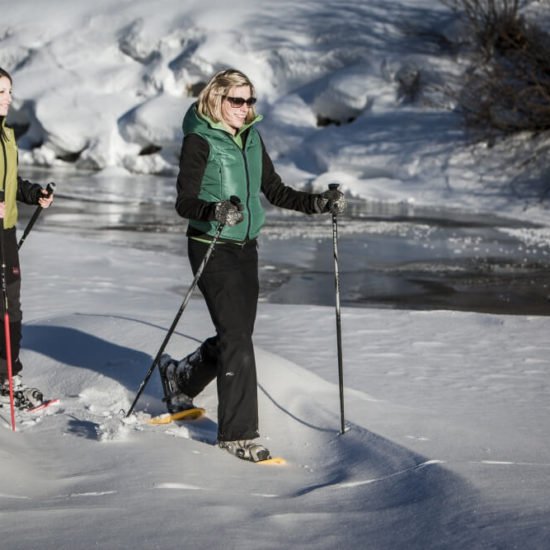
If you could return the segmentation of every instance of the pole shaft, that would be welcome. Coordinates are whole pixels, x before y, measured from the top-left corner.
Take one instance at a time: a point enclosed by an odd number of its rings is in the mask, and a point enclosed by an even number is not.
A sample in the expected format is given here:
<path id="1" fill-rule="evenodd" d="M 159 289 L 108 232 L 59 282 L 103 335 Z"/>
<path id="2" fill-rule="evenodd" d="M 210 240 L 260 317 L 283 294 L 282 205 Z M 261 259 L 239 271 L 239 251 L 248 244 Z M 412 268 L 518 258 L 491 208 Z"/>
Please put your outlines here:
<path id="1" fill-rule="evenodd" d="M 11 349 L 11 341 L 10 324 L 9 315 L 6 308 L 4 315 L 4 329 L 6 352 L 6 359 L 8 374 L 9 385 L 10 407 L 11 423 L 12 431 L 16 431 L 15 412 L 14 399 L 13 376 Z"/>
<path id="2" fill-rule="evenodd" d="M 8 378 L 10 401 L 11 426 L 13 431 L 16 430 L 14 401 L 13 380 L 11 349 L 11 341 L 8 294 L 7 295 L 6 259 L 4 219 L 0 217 L 0 244 L 1 254 L 0 281 L 2 297 L 2 302 L 4 329 L 4 340 Z M 4 202 L 4 191 L 0 190 L 0 200 Z"/>
<path id="3" fill-rule="evenodd" d="M 340 434 L 345 433 L 344 395 L 343 364 L 341 319 L 340 298 L 340 282 L 339 273 L 338 250 L 338 231 L 337 212 L 332 210 L 333 247 L 334 261 L 335 287 L 335 300 L 336 322 L 337 347 L 338 365 L 339 392 L 340 404 Z M 332 183 L 327 187 L 331 190 L 337 191 L 340 184 Z"/>
<path id="4" fill-rule="evenodd" d="M 345 432 L 344 394 L 343 367 L 343 362 L 341 320 L 340 295 L 340 282 L 339 273 L 338 250 L 338 234 L 337 215 L 332 213 L 333 243 L 334 263 L 335 285 L 335 303 L 336 325 L 337 346 L 338 368 L 339 389 L 340 407 L 340 421 L 341 435 Z"/>
<path id="5" fill-rule="evenodd" d="M 196 286 L 222 232 L 224 224 L 220 224 L 208 248 L 179 309 L 149 369 L 139 387 L 135 398 L 131 406 L 125 416 L 128 418 L 132 413 L 140 397 L 159 362 L 162 355 L 184 311 Z"/>

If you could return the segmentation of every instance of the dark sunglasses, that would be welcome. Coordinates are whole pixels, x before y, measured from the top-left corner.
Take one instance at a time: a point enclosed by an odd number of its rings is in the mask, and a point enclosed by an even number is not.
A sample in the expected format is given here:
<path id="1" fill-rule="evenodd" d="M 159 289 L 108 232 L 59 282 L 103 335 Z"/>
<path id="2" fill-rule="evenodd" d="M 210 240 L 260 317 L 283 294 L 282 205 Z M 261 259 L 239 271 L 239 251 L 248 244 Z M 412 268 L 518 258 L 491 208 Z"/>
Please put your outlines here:
<path id="1" fill-rule="evenodd" d="M 251 97 L 247 99 L 236 97 L 224 96 L 225 99 L 227 99 L 232 107 L 242 107 L 245 103 L 248 107 L 252 107 L 257 101 L 256 97 Z"/>

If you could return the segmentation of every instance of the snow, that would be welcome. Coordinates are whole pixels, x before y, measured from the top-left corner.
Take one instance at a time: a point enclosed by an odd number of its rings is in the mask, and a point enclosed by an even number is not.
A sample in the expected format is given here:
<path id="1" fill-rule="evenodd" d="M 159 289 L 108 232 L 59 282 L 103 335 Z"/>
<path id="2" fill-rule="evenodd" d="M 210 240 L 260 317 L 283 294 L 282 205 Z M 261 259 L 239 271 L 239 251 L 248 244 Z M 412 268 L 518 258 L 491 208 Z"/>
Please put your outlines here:
<path id="1" fill-rule="evenodd" d="M 426 0 L 289 2 L 235 1 L 223 8 L 215 0 L 158 2 L 97 0 L 94 4 L 50 0 L 46 6 L 29 0 L 3 6 L 0 27 L 0 65 L 12 71 L 15 81 L 14 121 L 31 124 L 21 141 L 21 164 L 100 170 L 73 174 L 90 186 L 87 210 L 48 210 L 22 247 L 25 380 L 62 401 L 35 416 L 19 419 L 16 433 L 10 432 L 8 411 L 0 408 L 0 541 L 9 550 L 181 548 L 365 548 L 382 549 L 545 548 L 549 537 L 550 442 L 549 431 L 549 317 L 453 312 L 342 308 L 346 432 L 341 435 L 334 308 L 306 303 L 319 290 L 306 280 L 285 291 L 287 304 L 260 303 L 255 333 L 262 442 L 289 462 L 283 467 L 242 463 L 216 447 L 216 393 L 212 384 L 196 402 L 208 411 L 204 419 L 179 425 L 149 426 L 145 419 L 164 410 L 156 372 L 137 406 L 137 418 L 123 419 L 179 307 L 192 278 L 186 257 L 161 247 L 152 233 L 105 238 L 101 230 L 59 231 L 63 223 L 114 227 L 126 206 L 135 210 L 145 199 L 135 179 L 148 177 L 151 204 L 161 203 L 173 191 L 183 112 L 193 100 L 185 91 L 218 69 L 232 64 L 248 73 L 257 85 L 262 134 L 284 180 L 304 189 L 325 189 L 328 182 L 340 181 L 348 195 L 410 208 L 434 206 L 540 222 L 538 227 L 502 229 L 533 247 L 548 247 L 548 214 L 540 195 L 545 180 L 535 158 L 546 146 L 545 136 L 486 147 L 468 142 L 457 117 L 440 105 L 440 83 L 459 77 L 463 60 L 436 46 L 421 29 L 452 37 L 457 28 L 446 9 Z M 270 238 L 288 239 L 287 262 L 299 265 L 308 257 L 331 248 L 312 246 L 330 230 L 329 224 L 304 227 L 289 220 L 269 228 L 263 258 L 269 264 Z M 201 298 L 191 300 L 166 351 L 179 358 L 195 349 L 213 330 Z M 399 83 L 418 68 L 427 80 L 420 101 L 408 103 L 399 97 Z M 383 223 L 355 219 L 341 225 L 341 236 L 388 230 Z M 58 204 L 81 193 L 57 178 Z M 531 159 L 532 181 L 519 178 L 518 160 Z M 340 249 L 343 265 L 354 265 L 353 246 Z M 449 243 L 457 254 L 469 254 L 468 243 Z M 109 202 L 109 211 L 95 215 L 94 202 Z M 318 115 L 342 122 L 317 128 Z M 156 154 L 139 155 L 149 146 L 162 147 Z"/>
<path id="2" fill-rule="evenodd" d="M 197 402 L 209 412 L 205 419 L 180 425 L 147 426 L 146 417 L 163 411 L 160 383 L 155 372 L 138 405 L 138 419 L 122 420 L 120 410 L 127 410 L 179 306 L 182 294 L 174 288 L 174 281 L 191 281 L 185 258 L 98 242 L 84 237 L 63 237 L 61 246 L 49 246 L 52 235 L 42 229 L 30 235 L 21 254 L 25 273 L 24 298 L 26 320 L 23 357 L 26 379 L 62 401 L 34 418 L 20 419 L 17 432 L 0 429 L 0 460 L 4 474 L 0 492 L 2 540 L 7 549 L 90 548 L 255 547 L 260 539 L 265 548 L 328 548 L 361 546 L 366 539 L 372 548 L 410 548 L 543 547 L 548 533 L 548 483 L 550 468 L 548 441 L 548 318 L 449 312 L 416 312 L 344 308 L 342 316 L 347 433 L 339 434 L 340 423 L 333 309 L 328 307 L 260 304 L 256 333 L 262 441 L 289 462 L 283 467 L 253 465 L 238 460 L 216 448 L 216 394 L 211 384 Z M 193 350 L 212 330 L 203 300 L 192 299 L 167 350 L 177 358 Z"/>

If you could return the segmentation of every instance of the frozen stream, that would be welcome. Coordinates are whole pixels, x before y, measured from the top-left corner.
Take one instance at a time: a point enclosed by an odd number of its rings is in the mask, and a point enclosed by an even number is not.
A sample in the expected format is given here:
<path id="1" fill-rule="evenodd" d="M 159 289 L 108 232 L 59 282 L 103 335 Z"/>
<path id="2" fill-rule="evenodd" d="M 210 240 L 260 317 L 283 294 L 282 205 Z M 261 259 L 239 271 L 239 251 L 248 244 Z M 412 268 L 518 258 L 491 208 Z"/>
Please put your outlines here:
<path id="1" fill-rule="evenodd" d="M 358 201 L 352 203 L 348 213 L 339 222 L 339 246 L 342 304 L 348 306 L 420 309 L 452 309 L 490 312 L 550 315 L 550 229 L 527 222 L 492 216 L 439 209 L 416 209 L 408 205 L 375 204 Z M 186 254 L 185 222 L 178 217 L 173 207 L 175 196 L 175 178 L 102 173 L 44 172 L 26 169 L 24 176 L 41 182 L 54 181 L 58 184 L 56 206 L 43 214 L 34 230 L 68 231 L 126 246 L 172 251 L 176 254 Z M 328 216 L 309 216 L 269 208 L 267 225 L 260 240 L 262 300 L 279 303 L 304 303 L 330 305 L 334 303 L 334 287 L 331 222 Z M 33 212 L 32 208 L 22 207 L 20 230 Z M 187 283 L 181 283 L 182 296 Z"/>

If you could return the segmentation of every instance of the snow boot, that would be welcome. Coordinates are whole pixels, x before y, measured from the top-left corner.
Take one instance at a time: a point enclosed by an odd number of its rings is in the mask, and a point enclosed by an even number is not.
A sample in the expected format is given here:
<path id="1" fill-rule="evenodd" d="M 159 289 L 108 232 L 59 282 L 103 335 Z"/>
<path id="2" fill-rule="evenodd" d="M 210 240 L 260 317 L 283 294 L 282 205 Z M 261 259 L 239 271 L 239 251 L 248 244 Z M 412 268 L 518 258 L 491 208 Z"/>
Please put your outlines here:
<path id="1" fill-rule="evenodd" d="M 25 410 L 34 408 L 43 404 L 44 400 L 42 392 L 36 388 L 32 388 L 28 387 L 24 384 L 20 375 L 15 375 L 12 379 L 13 383 L 14 405 L 18 410 Z M 10 402 L 9 385 L 9 381 L 7 377 L 0 379 L 0 405 L 4 406 Z"/>
<path id="2" fill-rule="evenodd" d="M 164 395 L 163 401 L 166 401 L 167 410 L 172 414 L 195 407 L 192 398 L 182 392 L 178 381 L 181 377 L 185 377 L 185 365 L 181 365 L 166 354 L 161 357 L 159 369 Z"/>
<path id="3" fill-rule="evenodd" d="M 269 450 L 263 446 L 254 442 L 253 440 L 239 440 L 235 441 L 219 441 L 218 444 L 221 449 L 224 449 L 238 458 L 254 462 L 258 462 L 270 459 L 271 457 Z"/>

